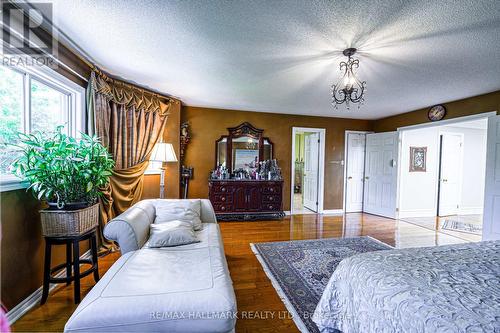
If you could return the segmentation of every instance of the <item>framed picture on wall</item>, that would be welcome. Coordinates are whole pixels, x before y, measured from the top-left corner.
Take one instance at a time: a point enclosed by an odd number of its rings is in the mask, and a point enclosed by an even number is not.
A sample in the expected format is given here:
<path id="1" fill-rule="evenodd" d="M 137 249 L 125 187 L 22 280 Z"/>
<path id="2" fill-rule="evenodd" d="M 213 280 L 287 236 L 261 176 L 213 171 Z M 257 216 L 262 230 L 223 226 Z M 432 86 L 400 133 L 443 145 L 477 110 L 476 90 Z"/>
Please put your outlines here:
<path id="1" fill-rule="evenodd" d="M 410 155 L 409 172 L 426 172 L 426 163 L 427 147 L 410 147 Z"/>

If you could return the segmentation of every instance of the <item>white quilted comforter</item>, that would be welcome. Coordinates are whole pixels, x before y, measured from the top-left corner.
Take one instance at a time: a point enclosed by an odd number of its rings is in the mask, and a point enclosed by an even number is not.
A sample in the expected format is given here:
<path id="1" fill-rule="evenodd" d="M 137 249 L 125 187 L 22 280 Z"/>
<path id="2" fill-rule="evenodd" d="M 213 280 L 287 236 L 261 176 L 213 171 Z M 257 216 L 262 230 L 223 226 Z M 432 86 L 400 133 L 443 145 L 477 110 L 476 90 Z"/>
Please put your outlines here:
<path id="1" fill-rule="evenodd" d="M 333 274 L 315 311 L 314 320 L 322 332 L 334 332 L 338 329 L 344 333 L 355 332 L 500 332 L 500 241 L 484 242 L 424 248 L 381 251 L 359 254 L 342 261 Z"/>

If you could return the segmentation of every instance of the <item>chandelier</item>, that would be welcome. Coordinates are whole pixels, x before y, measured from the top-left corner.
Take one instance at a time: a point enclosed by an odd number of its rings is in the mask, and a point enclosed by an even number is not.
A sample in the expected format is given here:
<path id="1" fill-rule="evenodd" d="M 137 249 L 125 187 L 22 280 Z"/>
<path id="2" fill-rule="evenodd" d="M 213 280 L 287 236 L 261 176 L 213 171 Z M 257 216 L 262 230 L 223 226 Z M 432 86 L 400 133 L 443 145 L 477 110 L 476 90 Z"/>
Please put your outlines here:
<path id="1" fill-rule="evenodd" d="M 344 61 L 340 62 L 340 71 L 342 72 L 342 76 L 339 81 L 331 86 L 332 90 L 332 105 L 337 109 L 339 104 L 347 103 L 346 104 L 348 110 L 351 103 L 359 103 L 358 108 L 364 100 L 364 93 L 366 89 L 366 81 L 361 81 L 356 77 L 355 72 L 359 66 L 359 60 L 352 57 L 358 49 L 354 48 L 348 48 L 343 51 L 344 56 L 348 57 L 347 63 Z"/>

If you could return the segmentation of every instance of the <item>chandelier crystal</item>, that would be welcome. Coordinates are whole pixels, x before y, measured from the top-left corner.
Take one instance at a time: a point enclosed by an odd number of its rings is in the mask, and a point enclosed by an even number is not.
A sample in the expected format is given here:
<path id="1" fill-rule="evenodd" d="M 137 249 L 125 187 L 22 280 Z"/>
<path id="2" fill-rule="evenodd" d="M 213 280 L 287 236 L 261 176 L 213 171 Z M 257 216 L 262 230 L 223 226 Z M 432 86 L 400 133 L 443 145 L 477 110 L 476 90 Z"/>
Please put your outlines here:
<path id="1" fill-rule="evenodd" d="M 343 54 L 348 58 L 347 62 L 344 61 L 340 62 L 340 69 L 342 76 L 339 81 L 331 86 L 332 90 L 332 105 L 337 109 L 339 104 L 346 104 L 347 109 L 349 109 L 351 103 L 357 103 L 359 107 L 364 100 L 364 94 L 366 90 L 366 81 L 361 81 L 355 76 L 356 72 L 359 67 L 359 60 L 352 57 L 358 49 L 354 48 L 348 48 L 343 51 Z"/>

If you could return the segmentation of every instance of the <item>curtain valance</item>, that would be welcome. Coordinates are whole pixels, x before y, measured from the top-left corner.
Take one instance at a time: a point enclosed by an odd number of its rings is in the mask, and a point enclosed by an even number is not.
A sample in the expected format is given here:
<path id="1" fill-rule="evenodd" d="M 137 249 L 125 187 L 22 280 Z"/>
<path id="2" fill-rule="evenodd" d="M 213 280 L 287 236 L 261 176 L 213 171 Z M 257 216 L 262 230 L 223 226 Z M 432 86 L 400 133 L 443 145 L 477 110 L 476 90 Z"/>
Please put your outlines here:
<path id="1" fill-rule="evenodd" d="M 155 94 L 133 86 L 121 81 L 110 78 L 101 72 L 95 70 L 92 71 L 89 83 L 92 87 L 95 93 L 98 93 L 104 96 L 109 100 L 126 107 L 133 107 L 138 110 L 143 110 L 146 112 L 160 112 L 161 115 L 167 114 L 171 103 L 179 103 L 177 100 Z"/>

